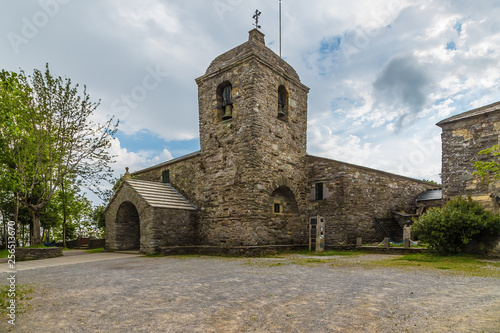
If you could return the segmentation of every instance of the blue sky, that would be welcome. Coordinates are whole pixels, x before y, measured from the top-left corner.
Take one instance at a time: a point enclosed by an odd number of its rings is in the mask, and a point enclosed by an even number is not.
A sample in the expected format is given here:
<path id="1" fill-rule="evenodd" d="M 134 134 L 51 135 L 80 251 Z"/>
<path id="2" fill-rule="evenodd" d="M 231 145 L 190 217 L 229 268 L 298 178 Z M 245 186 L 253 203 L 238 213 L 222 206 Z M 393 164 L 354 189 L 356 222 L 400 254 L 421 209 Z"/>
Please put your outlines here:
<path id="1" fill-rule="evenodd" d="M 440 128 L 434 125 L 444 118 L 500 100 L 500 4 L 496 1 L 390 1 L 283 0 L 283 58 L 295 68 L 303 83 L 311 88 L 308 101 L 308 153 L 423 179 L 439 180 L 441 164 Z M 260 23 L 268 46 L 278 53 L 278 0 L 197 0 L 183 1 L 161 0 L 75 0 L 7 1 L 0 1 L 0 58 L 4 69 L 32 72 L 33 68 L 42 69 L 48 61 L 53 74 L 70 77 L 75 83 L 86 84 L 92 99 L 102 101 L 95 118 L 102 122 L 113 114 L 121 120 L 120 129 L 113 143 L 112 153 L 117 155 L 114 167 L 118 177 L 126 166 L 135 171 L 199 149 L 197 88 L 194 79 L 202 75 L 216 56 L 246 41 L 253 22 L 252 16 L 256 8 L 262 12 Z"/>

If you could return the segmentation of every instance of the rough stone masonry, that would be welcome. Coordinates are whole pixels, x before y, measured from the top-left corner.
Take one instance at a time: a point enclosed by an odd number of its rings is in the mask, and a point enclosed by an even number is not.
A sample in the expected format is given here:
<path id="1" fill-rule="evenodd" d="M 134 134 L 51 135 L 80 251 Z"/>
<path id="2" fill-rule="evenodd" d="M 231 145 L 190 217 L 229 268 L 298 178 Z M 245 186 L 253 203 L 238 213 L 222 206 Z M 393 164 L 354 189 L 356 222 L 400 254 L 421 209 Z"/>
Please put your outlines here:
<path id="1" fill-rule="evenodd" d="M 239 246 L 308 245 L 309 219 L 315 216 L 325 217 L 325 237 L 327 245 L 353 243 L 358 236 L 369 242 L 379 240 L 385 236 L 374 217 L 390 218 L 393 211 L 414 212 L 416 198 L 428 189 L 437 188 L 435 184 L 307 154 L 307 98 L 309 90 L 301 81 L 294 69 L 265 45 L 264 34 L 255 29 L 250 31 L 248 41 L 221 55 L 212 62 L 204 75 L 195 80 L 198 86 L 200 151 L 135 172 L 121 184 L 106 210 L 107 249 L 139 248 L 145 252 L 155 252 L 166 246 L 204 245 L 230 247 Z M 162 182 L 166 187 L 152 186 Z"/>

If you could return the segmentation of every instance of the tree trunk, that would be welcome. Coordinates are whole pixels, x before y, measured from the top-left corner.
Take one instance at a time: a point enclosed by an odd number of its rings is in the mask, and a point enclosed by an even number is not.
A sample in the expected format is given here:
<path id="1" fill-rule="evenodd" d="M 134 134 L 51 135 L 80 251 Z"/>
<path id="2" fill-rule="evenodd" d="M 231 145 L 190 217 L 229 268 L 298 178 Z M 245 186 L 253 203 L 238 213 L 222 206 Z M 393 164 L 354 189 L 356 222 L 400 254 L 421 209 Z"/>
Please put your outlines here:
<path id="1" fill-rule="evenodd" d="M 19 207 L 19 196 L 16 192 L 16 194 L 14 194 L 14 222 L 15 240 L 16 246 L 19 247 L 18 232 L 18 225 Z"/>
<path id="2" fill-rule="evenodd" d="M 32 220 L 32 230 L 30 230 L 30 244 L 31 246 L 36 245 L 41 245 L 40 230 L 41 228 L 40 213 L 37 209 L 32 212 L 33 219 Z"/>
<path id="3" fill-rule="evenodd" d="M 66 198 L 65 193 L 64 178 L 63 181 L 61 183 L 62 199 L 63 217 L 63 225 L 62 223 L 63 229 L 63 248 L 66 248 L 66 224 L 67 220 L 66 211 Z"/>
<path id="4" fill-rule="evenodd" d="M 3 230 L 4 242 L 5 248 L 7 251 L 8 247 L 8 243 L 7 226 L 7 222 L 3 210 L 1 210 L 3 225 Z"/>

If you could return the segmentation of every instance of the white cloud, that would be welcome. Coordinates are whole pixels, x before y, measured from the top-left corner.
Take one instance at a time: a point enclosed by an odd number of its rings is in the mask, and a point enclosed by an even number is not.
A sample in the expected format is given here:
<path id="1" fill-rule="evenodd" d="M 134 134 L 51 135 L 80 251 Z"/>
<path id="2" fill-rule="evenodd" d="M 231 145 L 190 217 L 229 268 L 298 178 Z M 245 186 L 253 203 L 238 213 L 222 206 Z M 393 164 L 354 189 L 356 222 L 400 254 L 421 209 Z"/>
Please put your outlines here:
<path id="1" fill-rule="evenodd" d="M 500 14 L 500 6 L 493 1 L 479 2 L 472 7 L 470 1 L 449 1 L 417 0 L 402 1 L 368 0 L 336 2 L 329 0 L 302 1 L 283 0 L 283 55 L 311 89 L 309 97 L 308 149 L 310 153 L 418 177 L 435 177 L 440 171 L 440 151 L 436 148 L 420 152 L 421 143 L 439 138 L 440 130 L 435 123 L 451 115 L 500 100 L 500 26 L 497 18 Z M 102 122 L 113 112 L 112 102 L 141 88 L 149 67 L 159 66 L 168 74 L 155 89 L 147 90 L 147 96 L 136 103 L 127 114 L 120 114 L 122 131 L 131 135 L 144 129 L 166 140 L 183 140 L 196 138 L 198 134 L 198 114 L 197 89 L 194 79 L 202 75 L 216 56 L 246 41 L 253 22 L 251 17 L 256 8 L 262 11 L 261 24 L 267 43 L 278 52 L 278 2 L 264 0 L 244 1 L 220 0 L 229 6 L 222 12 L 217 10 L 213 1 L 199 0 L 181 1 L 161 0 L 114 0 L 102 2 L 72 1 L 61 7 L 59 13 L 15 54 L 6 38 L 0 40 L 0 54 L 4 68 L 10 70 L 42 68 L 47 61 L 56 75 L 68 75 L 75 82 L 86 84 L 93 99 L 102 99 L 96 119 Z M 403 56 L 413 59 L 416 68 L 429 80 L 431 89 L 419 91 L 424 102 L 418 115 L 405 123 L 396 135 L 397 121 L 405 111 L 397 88 L 388 90 L 396 96 L 378 104 L 373 84 L 390 60 Z M 151 153 L 156 147 L 144 147 L 135 152 L 115 141 L 113 148 L 118 155 L 117 172 L 123 174 L 125 165 L 136 171 L 172 157 L 167 150 L 160 154 Z M 0 34 L 5 36 L 10 32 L 21 33 L 23 17 L 32 17 L 41 7 L 35 2 L 4 1 L 0 6 Z M 449 42 L 454 42 L 455 50 L 446 49 Z"/>
<path id="2" fill-rule="evenodd" d="M 114 173 L 115 177 L 119 177 L 125 173 L 125 168 L 128 167 L 130 172 L 132 173 L 159 163 L 172 159 L 172 154 L 165 148 L 160 154 L 156 154 L 151 151 L 143 150 L 136 152 L 128 151 L 128 149 L 121 146 L 120 142 L 116 137 L 111 140 L 110 154 L 114 156 L 115 163 L 112 166 L 115 172 Z"/>

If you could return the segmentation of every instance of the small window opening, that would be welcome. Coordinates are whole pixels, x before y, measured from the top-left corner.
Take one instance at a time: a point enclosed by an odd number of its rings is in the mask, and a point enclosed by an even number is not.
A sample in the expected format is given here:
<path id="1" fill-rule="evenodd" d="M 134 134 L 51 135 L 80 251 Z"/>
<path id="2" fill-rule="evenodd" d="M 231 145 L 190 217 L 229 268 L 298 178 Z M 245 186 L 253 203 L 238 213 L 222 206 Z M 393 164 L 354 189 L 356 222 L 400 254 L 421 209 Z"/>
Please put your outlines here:
<path id="1" fill-rule="evenodd" d="M 222 108 L 224 112 L 222 119 L 225 120 L 231 119 L 232 117 L 233 102 L 232 101 L 232 87 L 231 85 L 227 85 L 223 88 L 222 95 Z"/>
<path id="2" fill-rule="evenodd" d="M 323 192 L 323 183 L 316 183 L 315 186 L 315 200 L 322 200 L 324 199 Z"/>
<path id="3" fill-rule="evenodd" d="M 285 116 L 284 109 L 284 105 L 282 93 L 278 92 L 278 117 L 280 118 Z"/>
<path id="4" fill-rule="evenodd" d="M 170 183 L 170 177 L 169 170 L 166 170 L 162 171 L 162 183 Z"/>
<path id="5" fill-rule="evenodd" d="M 278 119 L 285 120 L 287 120 L 288 108 L 288 104 L 287 106 L 288 100 L 288 94 L 285 87 L 281 85 L 278 89 L 278 106 L 277 115 Z"/>
<path id="6" fill-rule="evenodd" d="M 281 213 L 281 207 L 280 203 L 274 203 L 274 213 Z"/>

